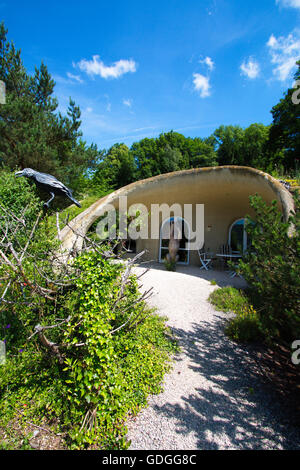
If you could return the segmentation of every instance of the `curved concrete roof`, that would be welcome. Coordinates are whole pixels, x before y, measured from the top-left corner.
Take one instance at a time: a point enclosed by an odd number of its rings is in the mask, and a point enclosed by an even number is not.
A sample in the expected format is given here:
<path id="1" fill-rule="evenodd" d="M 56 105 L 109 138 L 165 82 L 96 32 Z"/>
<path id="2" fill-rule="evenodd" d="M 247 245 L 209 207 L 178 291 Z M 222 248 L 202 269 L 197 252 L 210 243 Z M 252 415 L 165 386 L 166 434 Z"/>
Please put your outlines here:
<path id="1" fill-rule="evenodd" d="M 194 194 L 194 201 L 202 202 L 203 195 L 222 198 L 224 193 L 230 191 L 233 197 L 241 197 L 243 193 L 248 196 L 257 192 L 262 195 L 266 194 L 269 201 L 276 198 L 286 220 L 293 207 L 293 199 L 289 191 L 280 183 L 270 175 L 254 168 L 239 166 L 217 166 L 185 170 L 163 174 L 129 184 L 98 200 L 72 220 L 69 225 L 78 233 L 85 234 L 94 221 L 101 215 L 101 211 L 106 204 L 118 205 L 118 197 L 127 195 L 129 204 L 153 199 L 153 202 L 160 203 L 165 196 L 169 194 L 173 202 L 183 202 L 179 200 L 186 194 L 186 198 L 184 202 L 188 201 L 189 195 Z M 67 249 L 71 248 L 76 238 L 76 234 L 67 225 L 61 232 L 62 247 Z M 82 243 L 82 238 L 78 244 L 79 248 Z"/>

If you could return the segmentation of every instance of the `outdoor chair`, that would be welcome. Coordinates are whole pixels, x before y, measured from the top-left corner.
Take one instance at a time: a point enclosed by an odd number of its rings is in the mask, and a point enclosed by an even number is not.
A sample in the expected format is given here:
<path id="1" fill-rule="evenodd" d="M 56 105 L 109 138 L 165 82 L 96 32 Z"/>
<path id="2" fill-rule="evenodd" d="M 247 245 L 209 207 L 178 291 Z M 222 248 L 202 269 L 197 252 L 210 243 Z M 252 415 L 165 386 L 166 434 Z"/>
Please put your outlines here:
<path id="1" fill-rule="evenodd" d="M 210 268 L 212 268 L 211 264 L 212 262 L 212 254 L 205 251 L 205 247 L 203 245 L 202 249 L 198 249 L 198 253 L 201 264 L 200 269 L 204 269 L 207 270 Z"/>

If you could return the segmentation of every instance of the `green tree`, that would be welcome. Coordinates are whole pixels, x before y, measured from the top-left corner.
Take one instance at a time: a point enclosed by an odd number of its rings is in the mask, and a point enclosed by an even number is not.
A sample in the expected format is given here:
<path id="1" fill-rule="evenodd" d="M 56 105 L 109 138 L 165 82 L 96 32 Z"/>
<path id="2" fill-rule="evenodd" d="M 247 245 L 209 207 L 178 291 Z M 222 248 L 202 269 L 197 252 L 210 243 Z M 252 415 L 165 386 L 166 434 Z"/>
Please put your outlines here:
<path id="1" fill-rule="evenodd" d="M 239 126 L 233 126 L 231 125 L 227 126 L 221 125 L 213 134 L 217 142 L 217 157 L 219 165 L 239 165 L 243 164 L 242 148 L 244 136 L 244 130 Z"/>
<path id="2" fill-rule="evenodd" d="M 241 152 L 241 164 L 252 167 L 262 169 L 267 169 L 269 165 L 267 147 L 267 143 L 269 136 L 269 126 L 266 126 L 260 123 L 254 123 L 244 130 L 244 134 Z"/>
<path id="3" fill-rule="evenodd" d="M 161 134 L 158 138 L 146 138 L 132 145 L 131 150 L 137 165 L 137 173 L 138 179 L 146 178 L 160 174 L 173 171 L 186 169 L 194 167 L 209 166 L 217 165 L 215 149 L 215 139 L 188 138 L 174 131 L 169 132 Z"/>
<path id="4" fill-rule="evenodd" d="M 135 180 L 136 166 L 133 156 L 128 147 L 124 144 L 114 144 L 107 152 L 103 152 L 102 157 L 93 175 L 92 182 L 95 191 L 96 191 L 100 194 L 119 188 L 128 184 Z"/>
<path id="5" fill-rule="evenodd" d="M 67 116 L 57 113 L 58 102 L 53 96 L 55 84 L 48 71 L 46 65 L 42 63 L 39 68 L 36 67 L 33 76 L 27 73 L 21 59 L 21 51 L 16 49 L 13 42 L 7 41 L 7 31 L 2 21 L 0 25 L 0 80 L 4 81 L 6 86 L 6 105 L 0 105 L 0 161 L 12 169 L 30 167 L 36 170 L 50 173 L 61 179 L 68 185 L 72 187 L 72 183 L 83 172 L 94 165 L 98 157 L 94 147 L 88 152 L 85 144 L 80 141 L 80 110 L 70 98 Z"/>
<path id="6" fill-rule="evenodd" d="M 151 177 L 160 173 L 160 170 L 157 159 L 157 140 L 155 139 L 144 138 L 138 142 L 132 144 L 131 149 L 132 154 L 137 166 L 137 179 L 142 179 Z"/>
<path id="7" fill-rule="evenodd" d="M 292 169 L 298 169 L 299 165 L 300 145 L 300 104 L 295 104 L 292 99 L 292 95 L 296 90 L 290 87 L 284 94 L 284 97 L 280 100 L 278 104 L 273 107 L 271 111 L 273 117 L 273 121 L 270 129 L 269 144 L 270 151 L 273 164 L 282 165 L 286 172 Z M 298 68 L 294 76 L 295 80 L 300 80 L 300 60 L 297 62 Z"/>
<path id="8" fill-rule="evenodd" d="M 254 167 L 262 169 L 266 169 L 268 166 L 268 159 L 267 144 L 269 133 L 269 127 L 259 123 L 255 123 L 244 129 L 239 126 L 226 126 L 222 125 L 215 131 L 213 135 L 217 143 L 217 153 L 218 163 L 221 165 L 241 165 Z"/>
<path id="9" fill-rule="evenodd" d="M 251 240 L 251 248 L 246 258 L 240 261 L 239 270 L 252 290 L 254 299 L 257 304 L 260 318 L 266 337 L 278 337 L 288 341 L 299 337 L 300 331 L 300 303 L 299 299 L 300 283 L 300 210 L 300 201 L 299 196 L 295 194 L 295 211 L 286 222 L 282 220 L 282 215 L 275 200 L 269 207 L 259 195 L 250 197 L 250 203 L 255 212 L 253 219 L 247 217 L 246 229 Z"/>

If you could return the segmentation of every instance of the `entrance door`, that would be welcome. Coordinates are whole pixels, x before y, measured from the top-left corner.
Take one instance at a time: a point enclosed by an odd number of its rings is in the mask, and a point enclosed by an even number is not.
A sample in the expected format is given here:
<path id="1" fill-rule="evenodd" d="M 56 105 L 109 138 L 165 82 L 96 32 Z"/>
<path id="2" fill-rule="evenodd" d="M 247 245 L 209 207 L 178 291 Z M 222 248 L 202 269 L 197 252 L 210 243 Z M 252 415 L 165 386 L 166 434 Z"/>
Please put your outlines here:
<path id="1" fill-rule="evenodd" d="M 170 239 L 170 226 L 172 222 L 179 224 L 179 228 L 181 232 L 182 236 L 180 242 L 178 253 L 179 259 L 177 264 L 189 264 L 189 240 L 190 232 L 188 223 L 184 219 L 180 217 L 172 217 L 165 220 L 162 224 L 160 232 L 159 260 L 159 262 L 163 262 L 165 258 L 168 253 L 168 247 Z"/>

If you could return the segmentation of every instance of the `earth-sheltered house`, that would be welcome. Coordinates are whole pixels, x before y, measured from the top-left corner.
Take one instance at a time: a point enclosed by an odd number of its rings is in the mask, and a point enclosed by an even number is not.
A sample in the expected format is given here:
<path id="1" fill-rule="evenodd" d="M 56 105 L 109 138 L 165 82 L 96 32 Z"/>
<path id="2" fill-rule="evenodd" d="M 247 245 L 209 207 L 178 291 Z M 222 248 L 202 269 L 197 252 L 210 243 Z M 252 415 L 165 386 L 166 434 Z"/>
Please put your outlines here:
<path id="1" fill-rule="evenodd" d="M 144 221 L 147 226 L 148 237 L 143 239 L 139 238 L 131 245 L 136 252 L 147 250 L 146 259 L 162 262 L 168 250 L 168 241 L 165 234 L 165 228 L 173 217 L 181 221 L 183 235 L 180 242 L 179 255 L 179 262 L 186 264 L 199 264 L 199 258 L 197 250 L 194 245 L 190 243 L 189 234 L 197 230 L 196 216 L 197 206 L 202 205 L 204 212 L 203 224 L 201 228 L 206 250 L 216 252 L 226 243 L 234 250 L 245 250 L 247 246 L 247 236 L 244 226 L 244 219 L 247 214 L 253 215 L 249 202 L 249 196 L 257 193 L 269 204 L 276 199 L 285 219 L 293 208 L 293 199 L 291 194 L 281 183 L 271 176 L 259 170 L 248 167 L 236 166 L 220 166 L 214 167 L 192 169 L 159 175 L 127 185 L 100 199 L 72 220 L 70 224 L 76 231 L 85 234 L 100 216 L 104 214 L 107 205 L 121 211 L 120 203 L 124 204 L 125 195 L 127 199 L 127 209 L 134 204 L 141 204 L 148 210 L 148 220 Z M 152 218 L 153 208 L 164 204 L 170 206 L 175 205 L 181 209 L 181 215 L 159 211 L 158 228 L 158 233 L 153 235 L 153 222 Z M 76 237 L 76 233 L 66 226 L 61 232 L 61 238 L 64 248 L 70 249 Z M 191 209 L 192 219 L 185 218 L 185 209 L 188 205 Z M 82 238 L 78 238 L 79 246 L 82 242 Z"/>

